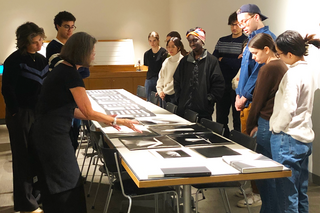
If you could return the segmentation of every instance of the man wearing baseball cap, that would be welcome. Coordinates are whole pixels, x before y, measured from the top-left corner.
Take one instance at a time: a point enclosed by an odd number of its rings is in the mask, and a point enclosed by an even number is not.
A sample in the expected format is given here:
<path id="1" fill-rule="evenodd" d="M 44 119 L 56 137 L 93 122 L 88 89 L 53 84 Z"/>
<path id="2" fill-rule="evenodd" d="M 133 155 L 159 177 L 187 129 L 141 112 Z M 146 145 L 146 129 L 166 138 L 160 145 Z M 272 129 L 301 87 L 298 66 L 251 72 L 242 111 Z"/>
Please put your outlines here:
<path id="1" fill-rule="evenodd" d="M 260 67 L 264 64 L 259 64 L 254 60 L 247 46 L 243 53 L 243 58 L 242 58 L 240 75 L 238 87 L 236 90 L 236 99 L 235 106 L 238 111 L 240 111 L 241 131 L 246 134 L 246 123 L 249 113 L 252 100 L 252 97 Z M 262 22 L 268 18 L 262 14 L 258 6 L 254 4 L 246 4 L 241 6 L 239 10 L 237 10 L 237 17 L 239 25 L 248 36 L 249 42 L 256 34 L 263 33 L 270 34 L 276 40 L 276 36 L 269 30 L 269 27 L 264 25 Z M 262 201 L 261 213 L 272 212 L 279 212 L 277 201 L 275 198 L 275 184 L 274 179 L 270 179 L 266 180 L 260 180 L 255 182 L 259 190 Z M 252 198 L 248 200 L 248 204 L 254 206 L 261 200 L 254 197 L 257 194 L 252 194 Z M 264 154 L 265 150 L 267 150 L 266 145 L 261 144 L 257 141 L 258 145 L 257 152 Z M 243 200 L 238 202 L 238 206 L 245 207 L 247 204 Z M 251 181 L 253 192 L 256 193 L 254 181 Z M 242 203 L 245 206 L 241 206 Z"/>

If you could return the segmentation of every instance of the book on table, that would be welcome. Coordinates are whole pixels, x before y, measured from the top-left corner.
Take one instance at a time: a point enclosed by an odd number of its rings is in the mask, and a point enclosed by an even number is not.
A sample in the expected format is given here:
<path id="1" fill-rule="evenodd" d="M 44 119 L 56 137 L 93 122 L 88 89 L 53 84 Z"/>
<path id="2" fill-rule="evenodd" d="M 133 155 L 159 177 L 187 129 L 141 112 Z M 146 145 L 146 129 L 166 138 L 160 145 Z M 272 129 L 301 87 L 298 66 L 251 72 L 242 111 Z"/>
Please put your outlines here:
<path id="1" fill-rule="evenodd" d="M 278 171 L 282 171 L 283 169 L 283 165 L 263 155 L 259 154 L 252 154 L 247 156 L 245 155 L 225 156 L 222 157 L 223 161 L 240 171 L 242 173 L 248 173 L 265 172 Z"/>

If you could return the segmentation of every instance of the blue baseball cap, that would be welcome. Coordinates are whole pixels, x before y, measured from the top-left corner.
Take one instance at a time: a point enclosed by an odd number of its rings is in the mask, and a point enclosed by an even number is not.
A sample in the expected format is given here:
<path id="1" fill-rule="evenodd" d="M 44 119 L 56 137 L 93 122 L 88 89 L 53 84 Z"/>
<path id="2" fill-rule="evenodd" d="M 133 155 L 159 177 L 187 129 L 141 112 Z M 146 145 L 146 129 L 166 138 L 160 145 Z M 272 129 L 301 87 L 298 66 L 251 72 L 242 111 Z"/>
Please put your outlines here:
<path id="1" fill-rule="evenodd" d="M 268 18 L 269 17 L 264 16 L 261 12 L 258 6 L 254 4 L 245 4 L 244 6 L 243 4 L 237 12 L 237 14 L 245 13 L 249 13 L 258 14 L 260 15 L 262 21 Z"/>

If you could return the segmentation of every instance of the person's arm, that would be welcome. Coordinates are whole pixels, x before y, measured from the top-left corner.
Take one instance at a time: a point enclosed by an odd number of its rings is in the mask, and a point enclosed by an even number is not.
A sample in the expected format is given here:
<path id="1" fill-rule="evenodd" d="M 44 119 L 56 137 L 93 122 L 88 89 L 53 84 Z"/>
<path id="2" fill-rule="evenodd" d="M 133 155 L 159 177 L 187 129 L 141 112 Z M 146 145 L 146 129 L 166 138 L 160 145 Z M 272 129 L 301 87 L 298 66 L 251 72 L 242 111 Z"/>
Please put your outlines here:
<path id="1" fill-rule="evenodd" d="M 115 119 L 116 119 L 116 125 L 114 126 L 116 129 L 120 129 L 118 125 L 123 125 L 128 127 L 135 131 L 140 132 L 133 124 L 137 124 L 140 122 L 126 119 L 117 119 L 111 116 L 95 111 L 92 108 L 91 103 L 86 93 L 85 88 L 81 87 L 74 87 L 76 88 L 71 88 L 70 90 L 76 103 L 78 107 L 79 108 L 75 110 L 75 117 L 81 119 L 91 120 L 95 120 L 101 122 L 103 122 L 109 125 L 113 123 Z"/>
<path id="2" fill-rule="evenodd" d="M 16 114 L 18 111 L 18 102 L 15 91 L 15 87 L 17 86 L 17 81 L 20 75 L 21 70 L 18 62 L 9 61 L 5 61 L 4 65 L 4 69 L 2 77 L 2 93 L 6 104 L 6 108 L 10 113 L 12 115 Z"/>
<path id="3" fill-rule="evenodd" d="M 211 69 L 213 69 L 212 73 L 211 71 L 210 82 L 210 90 L 207 97 L 209 102 L 214 103 L 215 103 L 222 98 L 224 92 L 225 84 L 224 78 L 222 74 L 220 69 L 219 64 L 216 58 L 214 56 L 213 62 L 211 65 Z"/>
<path id="4" fill-rule="evenodd" d="M 164 74 L 166 67 L 166 62 L 167 61 L 163 62 L 163 64 L 159 73 L 158 80 L 156 86 L 157 93 L 160 94 L 162 91 L 163 93 L 164 84 L 164 80 L 165 76 L 164 75 L 166 74 Z"/>
<path id="5" fill-rule="evenodd" d="M 287 71 L 287 75 L 284 76 L 279 86 L 279 88 L 275 98 L 275 107 L 277 107 L 277 115 L 274 119 L 272 130 L 274 132 L 279 133 L 287 128 L 289 124 L 292 120 L 294 114 L 297 108 L 297 100 L 299 92 L 299 85 L 295 82 L 301 80 L 296 78 L 295 76 L 291 77 L 289 73 Z M 277 98 L 277 97 L 280 93 L 281 95 L 281 99 Z M 276 103 L 276 101 L 278 102 L 280 103 Z"/>
<path id="6" fill-rule="evenodd" d="M 277 79 L 277 77 L 273 75 L 273 71 L 269 72 L 266 70 L 261 70 L 265 67 L 262 67 L 258 76 L 253 96 L 253 100 L 251 106 L 250 112 L 247 121 L 247 132 L 250 136 L 251 131 L 255 128 L 254 127 L 258 126 L 258 120 L 260 113 L 261 110 L 265 105 L 267 101 L 273 87 L 275 83 L 275 79 Z"/>
<path id="7" fill-rule="evenodd" d="M 251 73 L 247 81 L 244 86 L 242 93 L 245 98 L 250 101 L 252 100 L 252 97 L 256 82 L 257 77 L 259 72 L 259 69 L 265 64 L 259 64 L 256 62 L 251 58 L 249 61 L 249 68 L 251 69 Z"/>
<path id="8" fill-rule="evenodd" d="M 174 87 L 175 93 L 175 104 L 178 104 L 179 102 L 179 100 L 181 92 L 181 76 L 180 76 L 183 71 L 184 67 L 183 69 L 183 64 L 184 58 L 181 60 L 180 60 L 179 64 L 173 76 Z M 186 57 L 188 57 L 187 55 Z"/>

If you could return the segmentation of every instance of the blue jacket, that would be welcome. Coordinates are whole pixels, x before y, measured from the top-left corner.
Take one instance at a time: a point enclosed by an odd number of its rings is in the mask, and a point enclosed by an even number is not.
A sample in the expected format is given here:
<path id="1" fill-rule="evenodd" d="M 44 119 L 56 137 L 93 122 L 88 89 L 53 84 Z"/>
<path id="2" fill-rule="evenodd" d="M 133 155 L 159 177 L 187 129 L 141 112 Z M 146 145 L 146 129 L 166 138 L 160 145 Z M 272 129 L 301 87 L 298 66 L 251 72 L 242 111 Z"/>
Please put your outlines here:
<path id="1" fill-rule="evenodd" d="M 252 101 L 252 97 L 256 82 L 258 74 L 260 67 L 264 65 L 265 64 L 258 64 L 253 58 L 252 60 L 252 55 L 247 45 L 243 53 L 243 58 L 242 58 L 240 75 L 238 87 L 237 86 L 236 92 L 240 97 L 244 96 L 247 100 L 245 107 L 249 107 L 248 106 Z M 268 26 L 259 29 L 253 32 L 248 36 L 249 40 L 250 41 L 256 34 L 261 33 L 265 33 L 269 34 L 273 37 L 274 41 L 277 37 L 270 31 Z"/>

